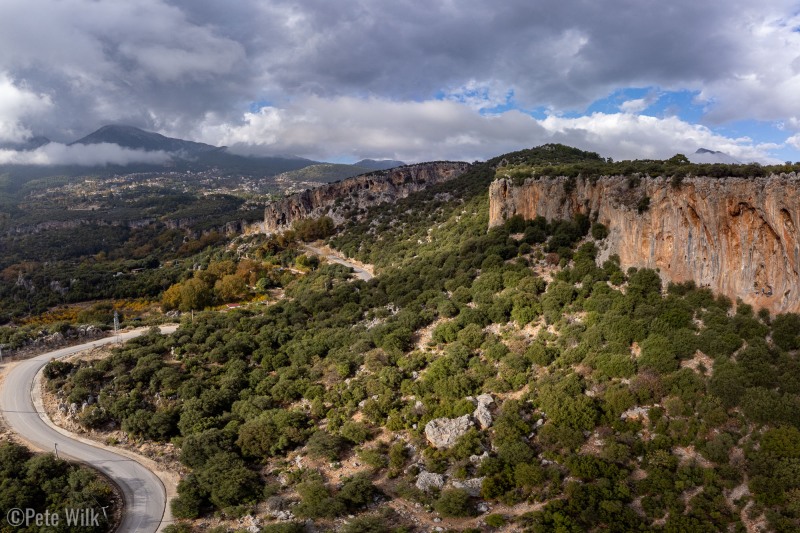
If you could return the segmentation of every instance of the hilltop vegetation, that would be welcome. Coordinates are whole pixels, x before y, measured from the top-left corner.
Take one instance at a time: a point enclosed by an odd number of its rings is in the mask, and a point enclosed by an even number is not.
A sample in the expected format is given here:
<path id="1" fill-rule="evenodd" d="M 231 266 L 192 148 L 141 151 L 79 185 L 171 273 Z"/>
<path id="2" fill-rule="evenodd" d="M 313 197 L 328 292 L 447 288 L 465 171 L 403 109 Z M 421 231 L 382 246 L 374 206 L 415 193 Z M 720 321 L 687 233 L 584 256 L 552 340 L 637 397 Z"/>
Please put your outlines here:
<path id="1" fill-rule="evenodd" d="M 282 173 L 276 176 L 277 180 L 286 179 L 297 183 L 311 182 L 328 183 L 371 172 L 388 169 L 404 165 L 402 161 L 386 160 L 377 161 L 375 160 L 363 160 L 352 164 L 343 164 L 323 163 L 310 165 L 303 168 Z"/>
<path id="2" fill-rule="evenodd" d="M 800 162 L 787 162 L 782 165 L 762 165 L 757 163 L 743 164 L 701 164 L 691 163 L 685 155 L 679 153 L 667 160 L 628 160 L 614 162 L 611 158 L 605 159 L 594 153 L 583 153 L 579 156 L 579 150 L 561 145 L 547 145 L 541 147 L 554 154 L 553 158 L 518 155 L 503 158 L 497 168 L 497 177 L 510 179 L 517 184 L 521 184 L 525 179 L 564 176 L 570 178 L 596 179 L 602 176 L 623 176 L 634 178 L 645 176 L 664 176 L 672 178 L 674 186 L 679 186 L 682 179 L 687 177 L 698 176 L 717 178 L 737 177 L 742 178 L 752 178 L 800 171 Z"/>
<path id="3" fill-rule="evenodd" d="M 181 481 L 173 512 L 186 520 L 218 512 L 232 517 L 254 512 L 256 502 L 270 510 L 261 519 L 290 519 L 263 531 L 300 531 L 291 519 L 310 519 L 325 529 L 334 527 L 336 518 L 353 514 L 341 531 L 410 531 L 440 515 L 442 526 L 464 531 L 491 527 L 530 531 L 742 531 L 746 520 L 783 532 L 800 528 L 800 477 L 793 474 L 800 454 L 799 316 L 761 313 L 690 284 L 663 287 L 656 271 L 620 269 L 615 258 L 596 264 L 605 229 L 584 217 L 563 221 L 513 219 L 488 231 L 487 187 L 500 164 L 539 164 L 555 154 L 558 164 L 601 164 L 597 155 L 552 145 L 507 155 L 474 167 L 462 177 L 393 203 L 372 208 L 363 222 L 347 224 L 328 242 L 348 254 L 376 266 L 377 277 L 369 282 L 356 280 L 340 265 L 305 263 L 306 274 L 281 278 L 285 297 L 264 308 L 198 313 L 169 338 L 154 332 L 118 348 L 108 360 L 47 366 L 48 386 L 79 404 L 90 395 L 98 401 L 77 415 L 87 428 L 119 427 L 137 439 L 175 442 L 190 473 Z M 424 430 L 430 420 L 466 416 L 474 422 L 450 447 L 433 447 Z M 301 257 L 290 235 L 283 241 L 268 239 L 250 248 L 248 259 L 277 265 Z M 235 251 L 217 249 L 213 257 L 235 275 L 242 261 Z M 480 422 L 474 398 L 491 394 L 489 423 Z M 194 278 L 215 274 L 210 262 Z"/>

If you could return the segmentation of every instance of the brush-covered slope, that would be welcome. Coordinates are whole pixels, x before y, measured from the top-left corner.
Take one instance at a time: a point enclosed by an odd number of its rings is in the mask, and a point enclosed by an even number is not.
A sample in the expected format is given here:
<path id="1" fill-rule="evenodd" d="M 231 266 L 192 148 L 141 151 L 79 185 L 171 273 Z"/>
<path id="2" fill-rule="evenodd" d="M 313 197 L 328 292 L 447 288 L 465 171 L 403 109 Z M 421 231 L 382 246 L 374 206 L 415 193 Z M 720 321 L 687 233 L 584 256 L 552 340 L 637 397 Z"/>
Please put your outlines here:
<path id="1" fill-rule="evenodd" d="M 690 283 L 663 287 L 655 270 L 623 270 L 616 259 L 597 262 L 606 237 L 602 226 L 581 215 L 569 221 L 513 218 L 489 230 L 489 185 L 498 167 L 518 158 L 528 163 L 546 160 L 547 149 L 537 149 L 474 165 L 460 176 L 392 202 L 366 207 L 363 216 L 343 223 L 328 244 L 375 265 L 377 276 L 368 282 L 354 279 L 339 265 L 316 264 L 288 234 L 250 237 L 245 244 L 208 250 L 208 259 L 168 290 L 164 303 L 194 310 L 197 292 L 279 286 L 271 301 L 224 312 L 195 312 L 171 338 L 151 333 L 117 350 L 109 359 L 53 368 L 48 387 L 80 406 L 88 394 L 97 400 L 75 416 L 84 427 L 112 428 L 115 439 L 140 439 L 177 453 L 185 471 L 173 509 L 176 517 L 201 529 L 213 514 L 231 528 L 242 527 L 238 517 L 250 513 L 265 531 L 337 530 L 344 531 L 532 531 L 743 531 L 750 527 L 795 532 L 800 526 L 796 505 L 800 482 L 792 473 L 800 456 L 799 316 L 770 317 Z"/>

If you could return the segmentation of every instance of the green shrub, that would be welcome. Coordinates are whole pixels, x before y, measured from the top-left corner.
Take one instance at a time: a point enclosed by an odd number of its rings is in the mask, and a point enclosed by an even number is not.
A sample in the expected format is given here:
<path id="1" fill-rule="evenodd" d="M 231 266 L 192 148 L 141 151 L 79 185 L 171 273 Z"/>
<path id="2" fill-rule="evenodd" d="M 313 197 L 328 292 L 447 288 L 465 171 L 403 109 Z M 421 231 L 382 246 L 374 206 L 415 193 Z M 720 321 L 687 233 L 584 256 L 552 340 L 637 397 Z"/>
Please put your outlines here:
<path id="1" fill-rule="evenodd" d="M 594 365 L 599 372 L 603 375 L 610 378 L 630 378 L 635 372 L 635 365 L 631 355 L 622 353 L 624 354 L 601 354 L 595 360 Z"/>
<path id="2" fill-rule="evenodd" d="M 369 426 L 361 422 L 351 421 L 347 421 L 340 429 L 340 433 L 343 438 L 354 444 L 360 444 L 371 439 L 372 437 L 372 431 Z"/>
<path id="3" fill-rule="evenodd" d="M 507 522 L 504 516 L 499 514 L 488 514 L 485 518 L 486 525 L 490 527 L 499 528 L 505 525 Z"/>
<path id="4" fill-rule="evenodd" d="M 484 333 L 481 327 L 476 324 L 469 324 L 457 333 L 457 340 L 469 349 L 474 350 L 481 346 L 485 337 Z"/>
<path id="5" fill-rule="evenodd" d="M 305 241 L 312 241 L 320 239 L 324 239 L 332 235 L 335 231 L 335 225 L 332 219 L 327 216 L 323 216 L 317 219 L 304 219 L 296 221 L 293 225 L 292 228 L 298 238 Z"/>
<path id="6" fill-rule="evenodd" d="M 199 517 L 206 504 L 205 492 L 201 486 L 195 475 L 192 474 L 180 480 L 177 487 L 178 496 L 170 502 L 173 516 L 180 519 L 193 519 Z"/>
<path id="7" fill-rule="evenodd" d="M 337 495 L 338 499 L 342 501 L 349 510 L 354 510 L 363 507 L 372 502 L 377 490 L 370 479 L 364 474 L 357 474 L 343 480 L 341 489 Z"/>
<path id="8" fill-rule="evenodd" d="M 408 458 L 408 449 L 404 441 L 398 441 L 392 445 L 389 451 L 389 464 L 390 468 L 397 470 L 401 469 L 405 464 Z"/>
<path id="9" fill-rule="evenodd" d="M 595 222 L 591 227 L 591 235 L 593 239 L 598 240 L 603 240 L 608 236 L 609 232 L 607 227 L 601 223 Z"/>
<path id="10" fill-rule="evenodd" d="M 797 350 L 800 346 L 800 315 L 792 313 L 788 314 L 783 314 L 776 316 L 772 323 L 772 336 L 775 343 L 784 350 Z"/>
<path id="11" fill-rule="evenodd" d="M 389 462 L 383 449 L 377 448 L 367 448 L 358 452 L 359 459 L 369 466 L 375 469 L 381 469 L 386 467 Z"/>
<path id="12" fill-rule="evenodd" d="M 89 428 L 99 428 L 107 423 L 111 418 L 105 409 L 95 404 L 88 406 L 79 413 L 77 417 L 80 424 Z"/>
<path id="13" fill-rule="evenodd" d="M 469 429 L 466 433 L 459 438 L 455 444 L 449 451 L 450 455 L 457 460 L 462 460 L 467 459 L 472 455 L 480 454 L 482 450 L 481 439 L 480 434 L 475 427 Z"/>
<path id="14" fill-rule="evenodd" d="M 208 493 L 210 502 L 220 509 L 231 507 L 253 502 L 257 499 L 257 495 L 261 490 L 261 482 L 258 474 L 248 468 L 245 464 L 237 455 L 227 452 L 221 452 L 212 457 L 203 468 L 196 471 L 197 479 L 204 492 Z"/>
<path id="15" fill-rule="evenodd" d="M 669 339 L 660 335 L 651 335 L 641 343 L 641 355 L 638 362 L 641 367 L 650 369 L 662 374 L 672 372 L 678 368 L 679 362 L 676 356 L 674 348 Z"/>
<path id="16" fill-rule="evenodd" d="M 346 511 L 345 504 L 338 499 L 332 496 L 330 492 L 321 479 L 315 478 L 299 484 L 296 488 L 301 498 L 300 503 L 292 509 L 297 516 L 307 518 L 331 518 L 342 515 Z"/>
<path id="17" fill-rule="evenodd" d="M 74 363 L 57 360 L 54 359 L 47 363 L 43 371 L 43 375 L 48 380 L 67 377 L 73 370 L 75 366 Z"/>
<path id="18" fill-rule="evenodd" d="M 461 489 L 447 489 L 442 492 L 440 496 L 434 504 L 435 510 L 444 516 L 449 517 L 466 517 L 475 515 L 475 509 L 471 502 L 469 494 L 465 491 Z"/>
<path id="19" fill-rule="evenodd" d="M 342 452 L 344 447 L 344 442 L 342 438 L 331 434 L 324 430 L 318 430 L 309 438 L 306 444 L 306 449 L 311 457 L 322 458 L 332 461 L 336 460 Z"/>
<path id="20" fill-rule="evenodd" d="M 300 412 L 280 409 L 274 409 L 265 412 L 257 418 L 245 422 L 240 428 L 237 444 L 245 455 L 265 460 L 273 455 L 303 443 L 308 433 L 307 427 L 308 421 L 306 415 Z"/>

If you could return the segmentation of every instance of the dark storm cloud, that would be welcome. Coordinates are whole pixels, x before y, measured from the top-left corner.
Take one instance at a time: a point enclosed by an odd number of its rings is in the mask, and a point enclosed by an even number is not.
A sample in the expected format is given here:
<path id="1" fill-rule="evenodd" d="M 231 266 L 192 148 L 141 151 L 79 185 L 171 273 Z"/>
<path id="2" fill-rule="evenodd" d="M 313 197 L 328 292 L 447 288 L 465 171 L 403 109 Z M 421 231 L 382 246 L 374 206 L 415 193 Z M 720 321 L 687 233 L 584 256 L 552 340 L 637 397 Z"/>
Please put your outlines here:
<path id="1" fill-rule="evenodd" d="M 453 2 L 405 1 L 344 3 L 321 1 L 303 2 L 302 10 L 291 2 L 274 2 L 263 12 L 271 19 L 294 20 L 291 24 L 272 29 L 286 46 L 267 47 L 259 57 L 269 82 L 283 90 L 292 89 L 323 95 L 370 93 L 400 98 L 425 98 L 446 86 L 458 86 L 471 79 L 497 79 L 514 86 L 528 104 L 543 105 L 580 106 L 609 91 L 609 87 L 639 83 L 669 84 L 717 79 L 729 72 L 739 52 L 741 37 L 730 30 L 737 17 L 748 11 L 747 2 L 648 1 L 580 2 L 512 0 L 503 2 L 468 0 Z"/>
<path id="2" fill-rule="evenodd" d="M 0 6 L 0 71 L 34 91 L 46 94 L 54 104 L 54 112 L 31 121 L 31 130 L 55 136 L 83 135 L 98 125 L 109 122 L 126 122 L 150 127 L 177 126 L 195 120 L 209 110 L 230 107 L 232 101 L 246 97 L 248 81 L 253 78 L 247 71 L 247 58 L 240 42 L 219 35 L 209 26 L 191 24 L 181 10 L 156 0 L 143 0 L 135 2 L 71 0 L 56 1 L 38 0 L 6 0 Z"/>

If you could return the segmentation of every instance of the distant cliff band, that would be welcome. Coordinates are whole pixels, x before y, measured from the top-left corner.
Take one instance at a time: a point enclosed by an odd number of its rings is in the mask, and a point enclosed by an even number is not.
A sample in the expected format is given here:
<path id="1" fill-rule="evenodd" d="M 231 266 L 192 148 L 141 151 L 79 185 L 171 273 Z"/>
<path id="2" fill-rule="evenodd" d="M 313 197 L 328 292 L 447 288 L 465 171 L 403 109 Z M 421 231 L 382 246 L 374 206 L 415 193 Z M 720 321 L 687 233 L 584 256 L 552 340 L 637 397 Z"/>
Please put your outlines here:
<path id="1" fill-rule="evenodd" d="M 331 217 L 336 225 L 344 221 L 348 212 L 359 209 L 402 198 L 433 185 L 454 179 L 464 173 L 471 165 L 461 162 L 433 162 L 403 166 L 388 170 L 369 173 L 301 192 L 269 205 L 265 208 L 264 231 L 268 233 L 278 232 L 290 228 L 295 221 L 306 218 Z"/>

